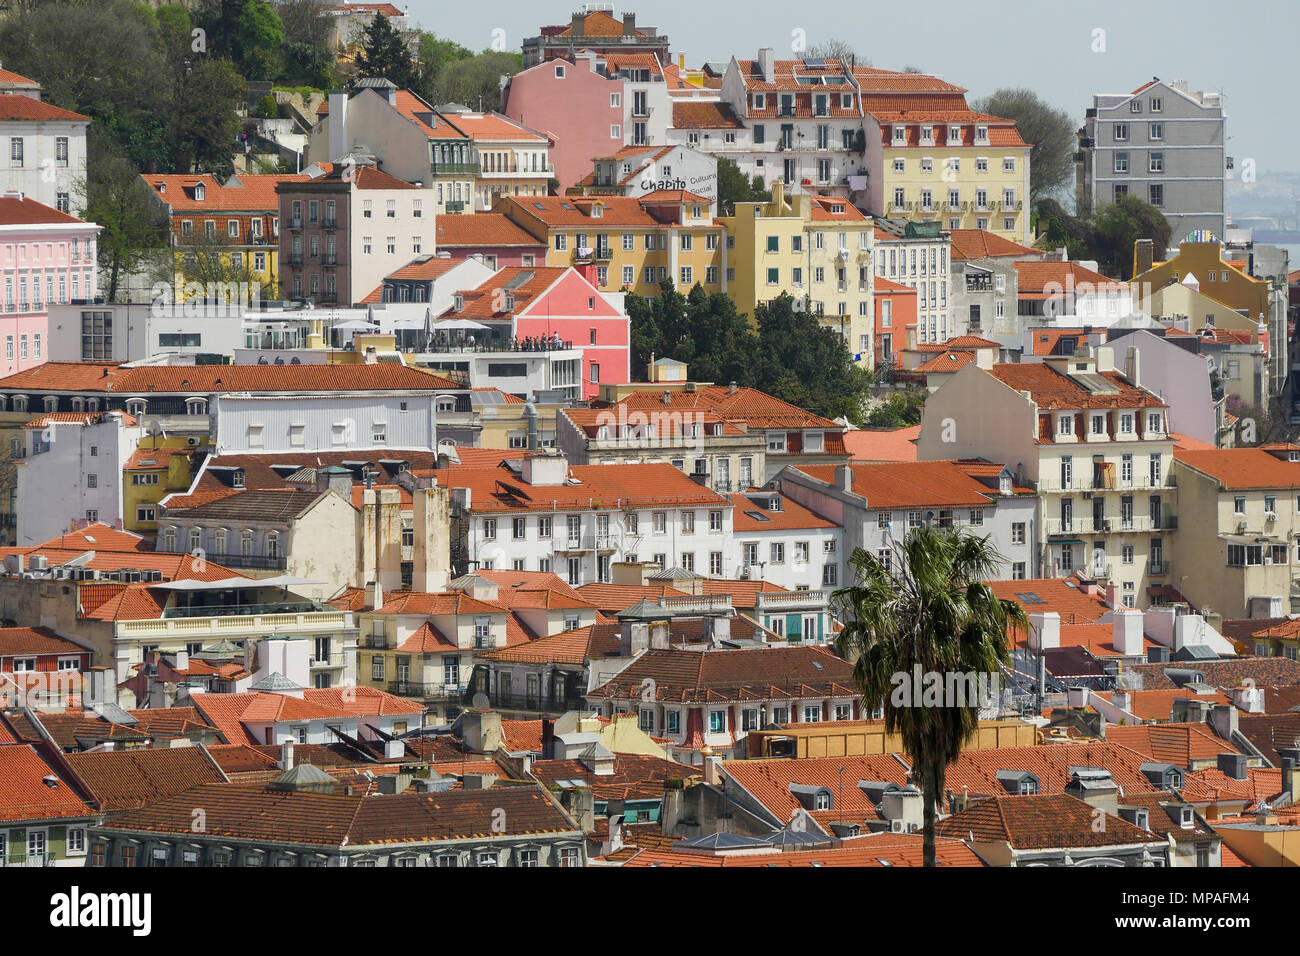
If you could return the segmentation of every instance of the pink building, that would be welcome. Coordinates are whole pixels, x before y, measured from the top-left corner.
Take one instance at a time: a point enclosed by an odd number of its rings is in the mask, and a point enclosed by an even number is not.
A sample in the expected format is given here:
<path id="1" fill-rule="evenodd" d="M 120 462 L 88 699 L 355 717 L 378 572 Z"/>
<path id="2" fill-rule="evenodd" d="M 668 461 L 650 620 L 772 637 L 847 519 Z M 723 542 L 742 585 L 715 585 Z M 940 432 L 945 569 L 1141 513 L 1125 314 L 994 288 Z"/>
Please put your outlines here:
<path id="1" fill-rule="evenodd" d="M 0 357 L 0 375 L 9 375 L 43 363 L 46 359 L 49 304 L 93 299 L 96 294 L 96 238 L 100 227 L 25 197 L 22 193 L 8 192 L 0 196 L 0 267 L 3 271 L 4 291 L 3 310 L 0 314 L 0 335 L 5 345 Z"/>
<path id="2" fill-rule="evenodd" d="M 503 112 L 512 119 L 551 136 L 555 144 L 550 153 L 562 194 L 591 171 L 593 159 L 611 154 L 624 145 L 624 80 L 607 77 L 598 71 L 599 56 L 586 50 L 572 60 L 560 59 L 546 61 L 512 76 L 503 91 Z"/>
<path id="3" fill-rule="evenodd" d="M 621 384 L 630 381 L 630 321 L 625 310 L 622 293 L 602 293 L 585 274 L 572 267 L 505 268 L 477 288 L 456 293 L 454 306 L 440 318 L 468 320 L 486 326 L 486 330 L 474 333 L 477 344 L 544 340 L 583 352 L 579 373 L 583 399 L 596 398 L 601 383 Z"/>

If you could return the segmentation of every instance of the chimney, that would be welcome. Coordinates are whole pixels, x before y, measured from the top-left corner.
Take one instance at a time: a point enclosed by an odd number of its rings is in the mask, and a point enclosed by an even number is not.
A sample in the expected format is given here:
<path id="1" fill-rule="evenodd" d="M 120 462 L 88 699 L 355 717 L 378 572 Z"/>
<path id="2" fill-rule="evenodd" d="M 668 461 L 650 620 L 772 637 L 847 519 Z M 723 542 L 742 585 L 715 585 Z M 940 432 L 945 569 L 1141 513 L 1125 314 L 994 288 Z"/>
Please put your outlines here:
<path id="1" fill-rule="evenodd" d="M 500 714 L 494 711 L 466 710 L 462 716 L 462 728 L 461 732 L 464 745 L 468 750 L 484 753 L 494 752 L 503 744 L 503 737 Z"/>
<path id="2" fill-rule="evenodd" d="M 773 48 L 761 48 L 758 52 L 758 62 L 764 83 L 774 83 L 775 54 Z"/>
<path id="3" fill-rule="evenodd" d="M 1031 649 L 1038 650 L 1054 649 L 1060 647 L 1060 616 L 1058 612 L 1034 612 L 1028 615 L 1029 625 L 1029 645 Z"/>
<path id="4" fill-rule="evenodd" d="M 585 18 L 583 13 L 577 12 L 572 14 L 571 25 L 571 35 L 574 37 L 581 37 L 585 36 Z"/>
<path id="5" fill-rule="evenodd" d="M 1126 690 L 1117 690 L 1112 693 L 1111 700 L 1112 705 L 1118 709 L 1126 712 L 1130 712 L 1132 702 L 1130 693 Z"/>
<path id="6" fill-rule="evenodd" d="M 1281 748 L 1277 749 L 1281 771 L 1281 790 L 1291 795 L 1291 802 L 1293 806 L 1300 802 L 1300 748 Z"/>
<path id="7" fill-rule="evenodd" d="M 721 762 L 721 758 L 711 754 L 704 757 L 704 779 L 705 783 L 714 786 L 722 786 L 721 772 L 720 768 Z"/>
<path id="8" fill-rule="evenodd" d="M 386 759 L 399 759 L 405 756 L 406 750 L 404 742 L 398 739 L 384 741 L 384 753 Z"/>
<path id="9" fill-rule="evenodd" d="M 176 671 L 183 672 L 188 671 L 190 662 L 188 651 L 184 650 L 180 650 L 175 653 L 175 662 L 174 667 Z"/>
<path id="10" fill-rule="evenodd" d="M 1131 346 L 1126 349 L 1125 371 L 1125 375 L 1135 387 L 1141 387 L 1140 368 L 1140 350 L 1135 346 Z"/>
<path id="11" fill-rule="evenodd" d="M 672 399 L 671 392 L 668 390 L 664 390 L 662 393 L 661 400 L 663 404 L 667 405 L 671 405 Z"/>
<path id="12" fill-rule="evenodd" d="M 635 36 L 635 13 L 624 13 L 622 17 L 622 31 L 624 37 L 630 37 Z"/>
<path id="13" fill-rule="evenodd" d="M 541 737 L 542 759 L 554 759 L 554 746 L 555 742 L 554 723 L 553 719 L 547 718 L 542 718 Z"/>
<path id="14" fill-rule="evenodd" d="M 1246 754 L 1228 752 L 1217 754 L 1217 769 L 1228 777 L 1235 780 L 1248 780 L 1247 759 Z"/>
<path id="15" fill-rule="evenodd" d="M 1115 610 L 1113 617 L 1113 643 L 1117 652 L 1124 656 L 1139 656 L 1144 653 L 1143 616 L 1141 612 L 1131 609 Z"/>
<path id="16" fill-rule="evenodd" d="M 838 490 L 848 493 L 852 491 L 853 481 L 853 473 L 852 468 L 848 465 L 837 465 L 835 471 L 835 485 Z"/>
<path id="17" fill-rule="evenodd" d="M 1208 723 L 1214 732 L 1224 739 L 1230 741 L 1238 732 L 1238 711 L 1233 705 L 1214 705 L 1210 710 Z"/>
<path id="18" fill-rule="evenodd" d="M 1263 688 L 1254 685 L 1248 686 L 1242 685 L 1233 688 L 1232 694 L 1234 707 L 1249 714 L 1265 713 L 1265 697 Z"/>
<path id="19" fill-rule="evenodd" d="M 1153 269 L 1154 255 L 1153 239 L 1140 239 L 1135 242 L 1134 259 L 1134 278 L 1139 276 Z"/>
<path id="20" fill-rule="evenodd" d="M 348 110 L 349 96 L 346 91 L 338 91 L 329 93 L 328 130 L 329 162 L 336 162 L 347 154 L 350 140 L 348 136 Z"/>
<path id="21" fill-rule="evenodd" d="M 286 738 L 281 745 L 281 754 L 279 762 L 279 769 L 282 771 L 288 771 L 293 769 L 294 765 L 294 743 L 292 738 Z"/>
<path id="22" fill-rule="evenodd" d="M 376 579 L 372 582 L 371 595 L 372 609 L 377 610 L 383 606 L 383 592 L 381 584 L 376 570 Z"/>
<path id="23" fill-rule="evenodd" d="M 1067 702 L 1069 707 L 1084 707 L 1088 706 L 1090 694 L 1090 689 L 1085 686 L 1069 686 L 1067 689 Z"/>
<path id="24" fill-rule="evenodd" d="M 770 185 L 771 202 L 778 215 L 785 205 L 784 187 L 785 185 L 784 181 L 780 179 L 776 179 Z"/>

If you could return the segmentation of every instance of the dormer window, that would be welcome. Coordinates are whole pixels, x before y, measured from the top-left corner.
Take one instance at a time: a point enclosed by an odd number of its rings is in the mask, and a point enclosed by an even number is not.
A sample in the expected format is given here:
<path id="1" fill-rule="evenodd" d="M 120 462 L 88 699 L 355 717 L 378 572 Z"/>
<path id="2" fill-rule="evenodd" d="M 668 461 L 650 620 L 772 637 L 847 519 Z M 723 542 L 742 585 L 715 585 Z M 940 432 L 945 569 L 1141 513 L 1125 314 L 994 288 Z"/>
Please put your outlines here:
<path id="1" fill-rule="evenodd" d="M 819 431 L 810 431 L 805 433 L 804 440 L 804 451 L 818 453 L 824 451 L 824 433 Z"/>
<path id="2" fill-rule="evenodd" d="M 755 93 L 753 96 L 753 108 L 757 110 L 765 109 L 765 94 L 761 93 Z"/>
<path id="3" fill-rule="evenodd" d="M 566 69 L 564 65 L 556 65 L 555 70 L 555 77 L 561 79 L 565 78 L 566 73 Z"/>
<path id="4" fill-rule="evenodd" d="M 948 141 L 950 144 L 955 143 L 959 144 L 961 140 L 961 127 L 958 125 L 950 125 L 948 132 Z"/>
<path id="5" fill-rule="evenodd" d="M 1002 475 L 999 480 L 999 492 L 1003 495 L 1010 495 L 1012 492 L 1012 481 L 1010 476 L 1006 475 Z"/>
<path id="6" fill-rule="evenodd" d="M 703 218 L 702 205 L 693 205 L 691 208 L 692 212 L 691 213 L 692 218 L 696 220 Z"/>
<path id="7" fill-rule="evenodd" d="M 901 144 L 906 142 L 906 127 L 899 125 L 895 125 L 893 128 L 893 142 L 896 144 Z"/>
<path id="8" fill-rule="evenodd" d="M 598 203 L 592 206 L 590 211 L 592 218 L 602 218 L 604 207 Z"/>
<path id="9" fill-rule="evenodd" d="M 454 308 L 456 312 L 460 312 L 464 310 L 464 300 L 463 295 L 457 293 L 454 298 Z"/>
<path id="10" fill-rule="evenodd" d="M 195 186 L 194 197 L 196 201 L 203 201 L 205 198 L 205 188 L 204 184 L 200 183 Z"/>
<path id="11" fill-rule="evenodd" d="M 988 126 L 977 126 L 975 137 L 977 143 L 988 143 Z"/>
<path id="12" fill-rule="evenodd" d="M 241 469 L 236 469 L 232 475 L 232 487 L 240 489 L 245 488 L 245 472 Z"/>
<path id="13" fill-rule="evenodd" d="M 56 412 L 58 408 L 58 398 L 55 396 L 46 396 L 44 399 L 44 410 L 48 413 Z"/>
<path id="14" fill-rule="evenodd" d="M 922 142 L 926 144 L 933 144 L 934 140 L 934 126 L 921 126 L 921 134 Z"/>

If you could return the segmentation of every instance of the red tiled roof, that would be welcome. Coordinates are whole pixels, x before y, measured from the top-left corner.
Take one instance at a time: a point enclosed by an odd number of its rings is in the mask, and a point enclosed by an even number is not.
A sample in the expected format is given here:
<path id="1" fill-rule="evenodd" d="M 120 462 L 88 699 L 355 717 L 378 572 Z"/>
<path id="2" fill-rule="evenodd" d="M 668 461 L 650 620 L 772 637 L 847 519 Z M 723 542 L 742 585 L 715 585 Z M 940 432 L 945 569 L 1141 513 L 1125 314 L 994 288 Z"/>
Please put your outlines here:
<path id="1" fill-rule="evenodd" d="M 1021 257 L 1029 256 L 1040 257 L 1044 255 L 1043 251 L 1031 248 L 1009 240 L 985 230 L 968 229 L 949 230 L 951 245 L 951 259 L 956 260 L 969 260 L 1012 256 Z"/>
<path id="2" fill-rule="evenodd" d="M 245 213 L 279 215 L 279 200 L 276 189 L 280 184 L 309 182 L 310 178 L 306 173 L 292 174 L 239 174 L 224 184 L 211 174 L 142 174 L 141 178 L 151 187 L 159 199 L 171 206 L 173 215 L 199 214 L 212 212 Z M 196 198 L 194 186 L 203 185 L 203 199 Z"/>
<path id="3" fill-rule="evenodd" d="M 679 101 L 673 103 L 672 125 L 679 129 L 743 129 L 744 125 L 729 104 L 718 101 Z"/>
<path id="4" fill-rule="evenodd" d="M 508 468 L 460 467 L 433 471 L 441 486 L 471 489 L 471 511 L 475 513 L 510 512 L 591 506 L 597 502 L 610 507 L 648 507 L 658 504 L 686 505 L 693 504 L 718 506 L 728 503 L 725 497 L 693 481 L 691 477 L 668 463 L 651 464 L 570 466 L 570 482 L 557 485 L 529 485 L 519 475 Z"/>
<path id="5" fill-rule="evenodd" d="M 94 653 L 91 650 L 56 634 L 52 629 L 45 627 L 0 627 L 0 657 L 57 654 L 68 655 Z"/>
<path id="6" fill-rule="evenodd" d="M 871 509 L 902 508 L 925 505 L 988 505 L 992 502 L 993 490 L 971 477 L 959 463 L 951 461 L 869 463 L 850 462 L 847 466 L 852 470 L 852 493 L 865 496 Z M 834 485 L 837 465 L 803 465 L 798 469 L 813 478 Z"/>
<path id="7" fill-rule="evenodd" d="M 1119 392 L 1094 394 L 1083 386 L 1044 362 L 994 364 L 990 374 L 1016 391 L 1030 391 L 1032 400 L 1042 409 L 1123 408 L 1139 407 L 1162 408 L 1167 406 L 1154 395 L 1132 385 L 1117 372 L 1098 373 L 1117 388 Z"/>
<path id="8" fill-rule="evenodd" d="M 833 528 L 837 526 L 799 503 L 773 492 L 760 492 L 753 496 L 765 502 L 774 497 L 779 497 L 781 501 L 781 511 L 772 511 L 758 505 L 750 498 L 743 494 L 728 495 L 735 506 L 733 516 L 733 527 L 735 532 L 773 532 L 819 528 Z M 753 517 L 751 513 L 759 514 L 761 518 Z"/>
<path id="9" fill-rule="evenodd" d="M 809 218 L 814 221 L 840 221 L 869 222 L 869 218 L 851 203 L 840 197 L 825 197 L 813 195 Z"/>
<path id="10" fill-rule="evenodd" d="M 1068 578 L 1008 580 L 985 582 L 999 599 L 1016 601 L 1027 614 L 1037 611 L 1058 613 L 1063 624 L 1095 623 L 1098 618 L 1112 610 L 1101 596 L 1089 595 L 1072 583 L 1076 579 Z M 1041 601 L 1027 601 L 1020 596 L 1036 595 Z"/>
<path id="11" fill-rule="evenodd" d="M 69 224 L 90 225 L 83 220 L 69 214 L 43 204 L 25 196 L 21 197 L 0 195 L 0 225 L 22 225 L 49 224 L 64 225 Z M 9 97 L 0 96 L 0 101 Z"/>
<path id="12" fill-rule="evenodd" d="M 89 122 L 91 118 L 20 93 L 0 93 L 0 120 L 74 121 Z"/>
<path id="13" fill-rule="evenodd" d="M 1128 691 L 1129 703 L 1125 709 L 1144 721 L 1170 722 L 1175 700 L 1191 698 L 1215 704 L 1231 704 L 1232 700 L 1229 696 L 1217 690 L 1209 694 L 1200 694 L 1182 689 L 1157 689 L 1149 690 Z M 1113 701 L 1113 692 L 1100 692 L 1091 692 L 1107 701 Z M 1110 625 L 1097 625 L 1107 627 Z"/>
<path id="14" fill-rule="evenodd" d="M 0 820 L 6 822 L 87 817 L 94 816 L 94 811 L 31 745 L 12 744 L 0 747 Z M 52 787 L 45 783 L 46 777 L 54 777 L 58 783 Z"/>
<path id="15" fill-rule="evenodd" d="M 745 422 L 752 428 L 804 428 L 841 430 L 836 423 L 753 388 L 743 387 L 734 391 L 722 386 L 699 386 L 694 392 L 682 391 L 669 392 L 669 402 L 663 402 L 662 393 L 649 389 L 636 391 L 619 403 L 629 409 L 675 411 L 687 410 L 712 412 L 727 420 Z"/>
<path id="16" fill-rule="evenodd" d="M 1239 753 L 1238 747 L 1214 734 L 1205 723 L 1165 723 L 1134 725 L 1108 725 L 1105 731 L 1106 739 L 1147 755 L 1155 762 L 1170 763 L 1186 769 L 1193 760 L 1214 759 L 1219 753 Z M 1193 696 L 1189 691 L 1182 696 Z"/>
<path id="17" fill-rule="evenodd" d="M 1107 277 L 1075 262 L 1045 261 L 1017 261 L 1012 264 L 1018 273 L 1018 291 L 1022 297 L 1027 293 L 1042 293 L 1051 288 L 1059 294 L 1069 288 L 1071 283 L 1078 290 L 1110 291 L 1128 289 L 1127 284 Z"/>
<path id="18" fill-rule="evenodd" d="M 547 137 L 520 124 L 503 115 L 492 113 L 471 113 L 450 112 L 438 114 L 444 124 L 449 124 L 464 133 L 470 139 L 476 142 L 491 143 L 501 143 L 505 142 L 543 145 L 547 144 Z"/>
<path id="19" fill-rule="evenodd" d="M 923 837 L 919 834 L 878 833 L 849 840 L 834 848 L 797 851 L 733 854 L 717 854 L 666 849 L 637 849 L 622 864 L 631 867 L 792 867 L 923 867 Z M 958 838 L 940 838 L 935 841 L 936 865 L 942 867 L 983 867 L 979 857 Z"/>
<path id="20" fill-rule="evenodd" d="M 137 808 L 186 791 L 198 785 L 224 782 L 226 778 L 202 747 L 161 748 L 155 748 L 76 753 L 68 754 L 67 759 L 76 774 L 102 803 L 105 810 L 114 811 Z"/>
<path id="21" fill-rule="evenodd" d="M 532 247 L 544 246 L 545 243 L 524 230 L 502 213 L 479 212 L 470 215 L 458 214 L 436 216 L 436 248 L 454 248 L 459 246 Z M 414 276 L 421 279 L 427 276 Z"/>
<path id="22" fill-rule="evenodd" d="M 512 197 L 502 198 L 529 217 L 549 227 L 613 227 L 636 226 L 653 228 L 662 225 L 646 211 L 637 198 L 618 196 L 580 197 L 573 196 L 559 197 Z M 604 209 L 598 220 L 591 216 L 591 207 L 598 202 Z"/>
<path id="23" fill-rule="evenodd" d="M 1278 488 L 1289 489 L 1300 485 L 1300 462 L 1290 462 L 1279 458 L 1260 448 L 1247 447 L 1209 450 L 1190 450 L 1175 446 L 1174 455 L 1178 462 L 1211 477 L 1227 490 L 1270 489 Z"/>
<path id="24" fill-rule="evenodd" d="M 1104 826 L 1098 828 L 1093 806 L 1067 794 L 1028 796 L 1002 796 L 985 799 L 939 822 L 936 827 L 936 835 L 961 839 L 971 838 L 976 843 L 1007 843 L 1016 850 L 1098 847 L 1139 844 L 1164 843 L 1164 838 L 1113 815 L 1105 814 Z"/>
<path id="25" fill-rule="evenodd" d="M 938 373 L 952 374 L 969 364 L 976 361 L 976 355 L 971 351 L 946 351 L 940 353 L 910 371 L 923 374 Z"/>
<path id="26" fill-rule="evenodd" d="M 404 592 L 393 594 L 376 613 L 386 614 L 453 615 L 480 613 L 499 613 L 504 609 L 495 603 L 479 600 L 462 591 L 451 591 L 447 592 Z"/>
<path id="27" fill-rule="evenodd" d="M 699 651 L 651 648 L 608 682 L 588 692 L 587 698 L 605 699 L 638 698 L 651 687 L 659 702 L 720 702 L 777 698 L 796 699 L 835 696 L 856 697 L 851 665 L 821 646 L 793 646 L 752 649 Z M 648 677 L 653 681 L 647 686 L 643 680 Z"/>
<path id="28" fill-rule="evenodd" d="M 417 368 L 389 363 L 371 365 L 263 366 L 252 365 L 144 366 L 129 368 L 113 363 L 48 362 L 0 379 L 0 390 L 87 392 L 129 394 L 145 397 L 152 393 L 275 392 L 293 393 L 300 392 L 418 390 L 461 387 L 450 381 Z"/>
<path id="29" fill-rule="evenodd" d="M 566 664 L 576 666 L 584 665 L 588 660 L 617 654 L 620 646 L 619 624 L 598 624 L 579 628 L 513 646 L 475 655 L 477 659 L 501 662 Z"/>

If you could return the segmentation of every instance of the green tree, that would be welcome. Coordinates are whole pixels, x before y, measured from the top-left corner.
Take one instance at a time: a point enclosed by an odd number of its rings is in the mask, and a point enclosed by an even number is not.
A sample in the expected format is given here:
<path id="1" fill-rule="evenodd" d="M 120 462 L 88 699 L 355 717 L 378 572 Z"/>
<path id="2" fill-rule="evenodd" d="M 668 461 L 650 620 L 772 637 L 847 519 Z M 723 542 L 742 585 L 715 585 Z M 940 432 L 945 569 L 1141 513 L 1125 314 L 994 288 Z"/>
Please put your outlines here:
<path id="1" fill-rule="evenodd" d="M 240 13 L 233 26 L 232 47 L 236 54 L 234 58 L 245 78 L 255 80 L 274 80 L 280 77 L 284 66 L 284 27 L 277 12 L 264 0 L 250 0 Z"/>
<path id="2" fill-rule="evenodd" d="M 164 52 L 164 66 L 158 84 L 158 108 L 163 121 L 169 153 L 168 170 L 187 173 L 200 169 L 223 175 L 232 171 L 231 155 L 240 126 L 236 110 L 242 103 L 246 83 L 229 60 L 210 53 L 195 53 L 192 46 L 190 21 L 183 9 L 173 6 L 166 18 L 159 16 L 159 40 Z"/>
<path id="3" fill-rule="evenodd" d="M 914 388 L 902 393 L 891 394 L 883 401 L 872 408 L 866 417 L 864 424 L 870 428 L 894 429 L 919 424 L 921 420 L 922 409 L 928 393 L 925 389 Z"/>
<path id="4" fill-rule="evenodd" d="M 474 57 L 473 51 L 451 40 L 440 38 L 436 34 L 422 31 L 419 35 L 418 48 L 418 87 L 420 94 L 427 100 L 433 101 L 437 98 L 435 91 L 439 73 L 449 64 Z"/>
<path id="5" fill-rule="evenodd" d="M 829 418 L 844 418 L 856 425 L 862 422 L 863 406 L 871 381 L 870 373 L 855 363 L 839 331 L 821 323 L 819 317 L 808 310 L 807 303 L 783 294 L 769 303 L 762 303 L 756 308 L 754 318 L 759 334 L 759 387 L 764 391 L 816 414 Z"/>
<path id="6" fill-rule="evenodd" d="M 356 56 L 355 67 L 357 78 L 386 78 L 400 89 L 410 89 L 418 83 L 418 76 L 414 62 L 404 37 L 381 12 L 376 14 L 363 33 L 361 47 Z"/>
<path id="7" fill-rule="evenodd" d="M 998 599 L 984 581 L 994 575 L 1001 559 L 988 540 L 961 530 L 926 527 L 913 530 L 901 544 L 895 543 L 890 566 L 858 547 L 852 554 L 853 584 L 834 593 L 845 625 L 835 642 L 838 653 L 854 663 L 854 673 L 866 706 L 882 703 L 887 733 L 899 733 L 913 763 L 912 780 L 922 789 L 924 810 L 923 857 L 925 866 L 935 866 L 935 820 L 944 791 L 946 768 L 954 762 L 978 726 L 978 708 L 968 700 L 943 700 L 939 706 L 899 693 L 918 668 L 922 675 L 938 675 L 948 687 L 948 675 L 988 675 L 992 683 L 1009 660 L 1006 638 L 1008 623 L 1028 624 L 1018 604 Z"/>
<path id="8" fill-rule="evenodd" d="M 1139 239 L 1153 239 L 1155 261 L 1162 261 L 1171 238 L 1171 227 L 1159 209 L 1133 195 L 1126 195 L 1114 203 L 1101 206 L 1095 210 L 1093 218 L 1106 262 L 1112 266 L 1115 275 L 1125 279 L 1132 277 L 1134 254 L 1134 243 Z"/>
<path id="9" fill-rule="evenodd" d="M 1095 225 L 1090 219 L 1071 215 L 1056 199 L 1043 199 L 1036 206 L 1036 226 L 1039 237 L 1046 240 L 1053 249 L 1064 245 L 1071 259 L 1090 259 L 1101 243 Z"/>
<path id="10" fill-rule="evenodd" d="M 328 12 L 332 4 L 323 0 L 282 0 L 277 9 L 282 23 L 284 36 L 284 71 L 281 78 L 290 85 L 304 85 L 327 89 L 339 85 L 337 63 L 331 43 L 332 19 Z"/>
<path id="11" fill-rule="evenodd" d="M 1075 124 L 1068 113 L 1045 102 L 1033 90 L 1025 88 L 1013 89 L 1005 88 L 972 103 L 972 108 L 978 112 L 1015 120 L 1017 129 L 1024 141 L 1030 144 L 1030 203 L 1064 192 L 1073 184 L 1075 175 L 1073 156 L 1076 146 Z"/>
<path id="12" fill-rule="evenodd" d="M 765 188 L 762 177 L 755 175 L 751 180 L 747 179 L 734 162 L 720 155 L 717 159 L 718 191 L 718 208 L 733 211 L 735 202 L 768 202 L 771 198 L 770 191 Z"/>
<path id="13" fill-rule="evenodd" d="M 139 270 L 166 250 L 169 226 L 166 212 L 129 159 L 92 129 L 89 145 L 87 184 L 78 198 L 78 216 L 103 227 L 97 242 L 98 262 L 102 275 L 107 278 L 105 295 L 111 302 L 116 300 L 119 285 L 126 276 Z"/>
<path id="14" fill-rule="evenodd" d="M 439 71 L 431 93 L 436 103 L 443 104 L 457 102 L 476 110 L 481 109 L 489 111 L 499 109 L 501 97 L 501 77 L 514 75 L 522 69 L 522 55 L 517 53 L 489 51 L 471 57 L 450 62 Z"/>
<path id="15" fill-rule="evenodd" d="M 259 118 L 268 119 L 275 119 L 278 115 L 278 105 L 274 95 L 268 93 L 261 98 L 257 107 L 256 114 Z"/>

